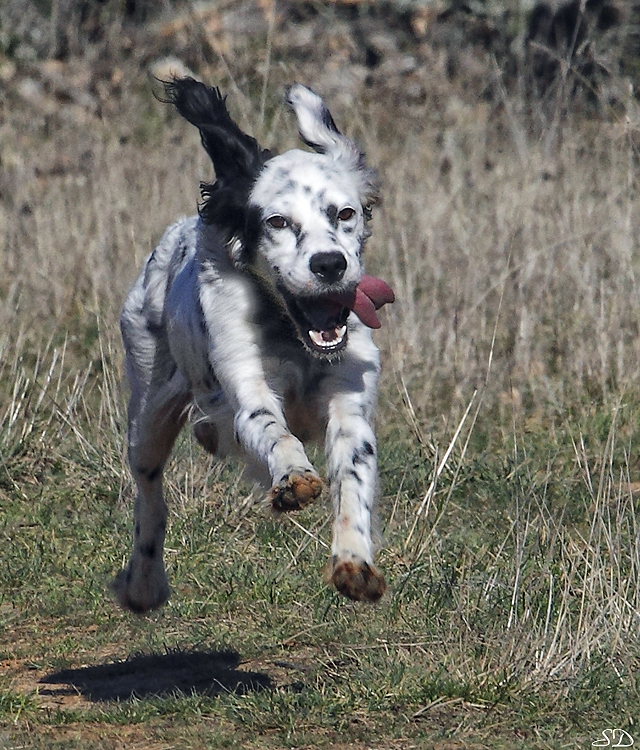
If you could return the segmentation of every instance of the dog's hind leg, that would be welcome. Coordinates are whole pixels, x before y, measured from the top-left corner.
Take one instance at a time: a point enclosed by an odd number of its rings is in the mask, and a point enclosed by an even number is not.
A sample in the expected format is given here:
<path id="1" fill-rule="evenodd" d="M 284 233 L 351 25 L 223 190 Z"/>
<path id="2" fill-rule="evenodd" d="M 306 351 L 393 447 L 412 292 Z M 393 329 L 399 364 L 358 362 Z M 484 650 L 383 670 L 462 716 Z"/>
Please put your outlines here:
<path id="1" fill-rule="evenodd" d="M 131 403 L 130 410 L 129 462 L 137 487 L 137 494 L 134 507 L 134 530 L 133 551 L 128 567 L 119 574 L 113 584 L 113 589 L 120 606 L 138 613 L 142 613 L 162 606 L 168 598 L 170 592 L 163 560 L 163 548 L 167 518 L 167 507 L 163 497 L 162 486 L 163 470 L 175 440 L 185 422 L 190 395 L 169 382 L 141 404 Z"/>
<path id="2" fill-rule="evenodd" d="M 133 550 L 129 565 L 117 577 L 111 586 L 121 607 L 140 613 L 160 607 L 169 598 L 169 588 L 163 561 L 163 547 L 167 517 L 167 508 L 163 498 L 162 483 L 164 468 L 176 438 L 187 418 L 187 408 L 191 398 L 189 387 L 172 358 L 160 316 L 150 309 L 148 288 L 144 284 L 146 277 L 142 274 L 125 302 L 121 324 L 126 353 L 127 372 L 131 390 L 129 409 L 128 457 L 137 492 L 134 508 L 134 529 Z"/>

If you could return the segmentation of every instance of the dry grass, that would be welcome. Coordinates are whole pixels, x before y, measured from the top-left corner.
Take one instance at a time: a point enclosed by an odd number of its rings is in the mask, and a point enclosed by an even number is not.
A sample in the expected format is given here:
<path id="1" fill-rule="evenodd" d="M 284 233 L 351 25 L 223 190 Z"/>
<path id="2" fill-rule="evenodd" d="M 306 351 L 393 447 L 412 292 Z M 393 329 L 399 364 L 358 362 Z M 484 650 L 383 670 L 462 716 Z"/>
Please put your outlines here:
<path id="1" fill-rule="evenodd" d="M 173 511 L 169 555 L 176 595 L 166 613 L 144 621 L 117 612 L 103 591 L 126 554 L 131 484 L 123 459 L 125 397 L 117 325 L 120 303 L 140 263 L 170 221 L 195 207 L 198 179 L 210 174 L 195 133 L 143 93 L 131 93 L 120 114 L 82 128 L 59 122 L 52 132 L 3 124 L 1 144 L 0 411 L 0 621 L 10 635 L 0 638 L 6 676 L 0 684 L 0 743 L 10 747 L 119 747 L 133 736 L 140 747 L 224 747 L 241 736 L 246 747 L 363 747 L 495 747 L 588 745 L 605 727 L 638 725 L 640 704 L 637 688 L 640 546 L 635 512 L 638 471 L 639 274 L 638 259 L 637 121 L 631 108 L 618 121 L 564 121 L 551 137 L 532 135 L 521 103 L 504 95 L 498 105 L 478 104 L 434 69 L 433 95 L 426 104 L 406 106 L 395 119 L 377 96 L 333 113 L 361 141 L 383 176 L 384 202 L 375 215 L 369 267 L 392 282 L 398 296 L 379 335 L 385 370 L 380 411 L 383 564 L 392 582 L 382 606 L 369 610 L 339 601 L 319 581 L 327 529 L 321 507 L 278 525 L 263 515 L 233 466 L 211 463 L 185 438 L 169 471 L 167 489 Z M 217 649 L 232 646 L 241 653 L 244 669 L 269 676 L 273 689 L 216 695 L 193 688 L 193 694 L 98 704 L 80 690 L 72 703 L 63 690 L 46 695 L 37 680 L 58 670 L 169 649 Z M 295 142 L 291 122 L 258 99 L 233 101 L 249 126 L 264 117 L 262 137 L 270 147 L 285 147 Z M 273 68 L 266 89 L 269 104 L 287 70 Z"/>

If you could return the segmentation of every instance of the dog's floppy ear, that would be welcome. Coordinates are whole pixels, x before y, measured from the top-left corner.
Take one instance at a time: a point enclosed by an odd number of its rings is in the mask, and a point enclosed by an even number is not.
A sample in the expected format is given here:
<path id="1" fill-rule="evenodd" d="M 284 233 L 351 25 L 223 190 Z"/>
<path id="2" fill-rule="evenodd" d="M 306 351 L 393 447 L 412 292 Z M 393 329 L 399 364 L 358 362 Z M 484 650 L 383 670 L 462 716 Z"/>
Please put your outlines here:
<path id="1" fill-rule="evenodd" d="M 294 84 L 287 91 L 285 99 L 296 115 L 300 137 L 310 147 L 319 153 L 327 155 L 337 160 L 345 162 L 346 168 L 360 178 L 360 185 L 362 204 L 370 208 L 378 199 L 378 181 L 374 170 L 367 166 L 365 156 L 352 141 L 339 131 L 330 112 L 319 95 L 301 84 Z"/>
<path id="2" fill-rule="evenodd" d="M 357 151 L 354 145 L 340 133 L 330 112 L 319 95 L 301 84 L 294 84 L 286 91 L 286 101 L 293 110 L 297 118 L 300 137 L 309 146 L 319 153 L 334 153 L 342 151 L 346 148 Z"/>
<path id="3" fill-rule="evenodd" d="M 224 241 L 229 244 L 230 254 L 234 263 L 240 265 L 250 262 L 254 252 L 258 234 L 259 218 L 256 210 L 248 207 L 247 202 L 252 185 L 264 164 L 272 155 L 269 151 L 261 149 L 256 140 L 242 131 L 232 119 L 226 107 L 225 100 L 219 90 L 187 77 L 164 83 L 166 97 L 163 101 L 173 104 L 181 115 L 199 129 L 203 146 L 213 162 L 216 178 L 214 183 L 200 183 L 202 202 L 199 207 L 199 213 L 204 222 L 216 226 Z"/>
<path id="4" fill-rule="evenodd" d="M 263 151 L 255 139 L 244 133 L 232 119 L 227 109 L 225 101 L 218 88 L 208 86 L 189 77 L 163 82 L 166 97 L 163 101 L 173 104 L 182 116 L 199 129 L 203 146 L 213 162 L 217 180 L 222 186 L 239 180 L 254 179 L 270 155 L 268 151 Z"/>

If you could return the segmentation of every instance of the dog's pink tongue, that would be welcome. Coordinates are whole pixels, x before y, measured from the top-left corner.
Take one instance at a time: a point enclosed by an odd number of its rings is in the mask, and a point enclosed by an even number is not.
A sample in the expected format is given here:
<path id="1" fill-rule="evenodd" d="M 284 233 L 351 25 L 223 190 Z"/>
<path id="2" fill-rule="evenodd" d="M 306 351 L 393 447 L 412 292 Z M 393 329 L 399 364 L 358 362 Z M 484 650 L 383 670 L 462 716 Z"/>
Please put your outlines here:
<path id="1" fill-rule="evenodd" d="M 372 276 L 364 275 L 355 291 L 355 297 L 353 301 L 349 306 L 365 325 L 371 328 L 376 329 L 380 328 L 381 324 L 375 311 L 385 304 L 394 302 L 395 298 L 394 292 L 387 283 L 380 279 Z"/>

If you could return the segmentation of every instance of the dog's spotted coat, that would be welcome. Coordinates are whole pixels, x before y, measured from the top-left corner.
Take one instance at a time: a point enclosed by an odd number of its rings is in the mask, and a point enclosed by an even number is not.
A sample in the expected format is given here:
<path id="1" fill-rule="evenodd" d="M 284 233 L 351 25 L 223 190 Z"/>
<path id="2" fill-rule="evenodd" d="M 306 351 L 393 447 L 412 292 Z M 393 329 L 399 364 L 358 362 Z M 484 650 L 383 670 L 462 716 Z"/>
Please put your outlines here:
<path id="1" fill-rule="evenodd" d="M 306 455 L 302 441 L 324 436 L 329 486 L 334 510 L 331 579 L 338 591 L 355 600 L 377 600 L 385 590 L 385 580 L 374 566 L 370 522 L 377 482 L 376 441 L 372 426 L 380 358 L 369 329 L 378 325 L 374 309 L 393 297 L 382 281 L 363 276 L 361 255 L 368 232 L 366 224 L 377 192 L 375 176 L 354 144 L 339 132 L 319 96 L 301 85 L 292 86 L 286 99 L 296 115 L 301 136 L 314 151 L 291 150 L 277 157 L 262 149 L 231 120 L 220 92 L 188 78 L 166 83 L 167 99 L 197 128 L 216 169 L 216 183 L 204 186 L 200 216 L 184 219 L 170 227 L 146 262 L 125 303 L 121 321 L 131 393 L 129 409 L 129 461 L 137 486 L 133 551 L 129 565 L 113 584 L 120 605 L 140 613 L 162 606 L 170 594 L 162 556 L 167 514 L 162 491 L 162 473 L 175 439 L 190 416 L 197 440 L 212 454 L 239 451 L 270 490 L 268 495 L 275 510 L 286 511 L 302 508 L 320 495 L 322 482 Z"/>

